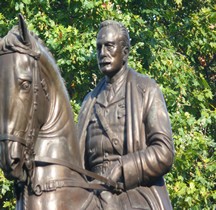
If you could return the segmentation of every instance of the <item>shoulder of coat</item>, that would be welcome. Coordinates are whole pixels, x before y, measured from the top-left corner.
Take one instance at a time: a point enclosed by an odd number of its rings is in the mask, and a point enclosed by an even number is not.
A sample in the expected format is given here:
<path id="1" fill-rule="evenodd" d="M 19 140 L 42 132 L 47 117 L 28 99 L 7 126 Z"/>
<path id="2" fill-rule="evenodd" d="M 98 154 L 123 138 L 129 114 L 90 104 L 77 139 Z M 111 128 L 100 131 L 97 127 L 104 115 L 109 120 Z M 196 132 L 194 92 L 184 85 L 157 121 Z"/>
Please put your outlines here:
<path id="1" fill-rule="evenodd" d="M 84 103 L 91 97 L 92 98 L 97 96 L 98 92 L 99 92 L 101 87 L 103 84 L 105 80 L 105 78 L 102 78 L 94 89 L 88 93 L 87 94 L 84 98 L 84 99 L 82 103 L 82 104 L 86 104 Z"/>
<path id="2" fill-rule="evenodd" d="M 157 85 L 154 79 L 150 78 L 148 75 L 144 75 L 136 72 L 135 75 L 136 73 L 136 81 L 137 87 L 143 91 L 143 92 L 147 92 L 146 91 L 154 88 L 158 86 Z"/>

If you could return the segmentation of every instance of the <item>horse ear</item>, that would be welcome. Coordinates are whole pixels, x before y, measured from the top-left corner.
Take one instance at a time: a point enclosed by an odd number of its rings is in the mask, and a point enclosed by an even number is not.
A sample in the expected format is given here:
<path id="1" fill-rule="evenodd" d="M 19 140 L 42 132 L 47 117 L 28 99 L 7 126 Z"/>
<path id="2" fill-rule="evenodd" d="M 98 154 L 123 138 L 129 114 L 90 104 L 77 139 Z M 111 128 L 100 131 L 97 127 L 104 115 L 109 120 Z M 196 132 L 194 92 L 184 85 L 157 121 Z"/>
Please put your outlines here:
<path id="1" fill-rule="evenodd" d="M 28 32 L 27 26 L 23 17 L 20 13 L 19 16 L 19 27 L 18 25 L 20 35 L 23 43 L 24 44 L 28 46 L 32 45 L 31 44 L 29 34 L 29 30 Z"/>

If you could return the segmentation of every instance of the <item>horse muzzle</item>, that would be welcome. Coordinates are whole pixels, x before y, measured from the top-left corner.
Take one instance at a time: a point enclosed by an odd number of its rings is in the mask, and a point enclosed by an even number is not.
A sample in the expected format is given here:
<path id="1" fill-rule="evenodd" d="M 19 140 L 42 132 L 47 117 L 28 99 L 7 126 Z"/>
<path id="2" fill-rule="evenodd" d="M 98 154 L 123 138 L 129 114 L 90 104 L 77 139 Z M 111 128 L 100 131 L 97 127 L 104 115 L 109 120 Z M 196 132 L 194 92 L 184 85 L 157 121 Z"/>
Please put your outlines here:
<path id="1" fill-rule="evenodd" d="M 0 167 L 3 171 L 7 179 L 12 180 L 18 179 L 24 181 L 22 180 L 26 177 L 25 173 L 23 169 L 23 155 L 25 146 L 24 144 L 23 146 L 24 142 L 22 139 L 15 136 L 9 135 L 0 135 Z"/>

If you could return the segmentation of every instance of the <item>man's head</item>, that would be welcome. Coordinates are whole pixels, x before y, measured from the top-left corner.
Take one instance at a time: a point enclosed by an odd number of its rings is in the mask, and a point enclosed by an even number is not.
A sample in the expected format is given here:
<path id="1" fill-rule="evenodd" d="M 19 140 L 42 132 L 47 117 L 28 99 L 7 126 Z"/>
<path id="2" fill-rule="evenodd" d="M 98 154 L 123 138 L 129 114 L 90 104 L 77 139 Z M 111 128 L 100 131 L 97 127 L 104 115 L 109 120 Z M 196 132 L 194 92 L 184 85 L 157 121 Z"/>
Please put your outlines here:
<path id="1" fill-rule="evenodd" d="M 98 65 L 101 72 L 110 77 L 114 76 L 114 75 L 127 65 L 127 61 L 130 48 L 130 40 L 128 32 L 126 28 L 121 24 L 115 21 L 109 20 L 108 20 L 101 23 L 97 37 L 97 53 Z"/>

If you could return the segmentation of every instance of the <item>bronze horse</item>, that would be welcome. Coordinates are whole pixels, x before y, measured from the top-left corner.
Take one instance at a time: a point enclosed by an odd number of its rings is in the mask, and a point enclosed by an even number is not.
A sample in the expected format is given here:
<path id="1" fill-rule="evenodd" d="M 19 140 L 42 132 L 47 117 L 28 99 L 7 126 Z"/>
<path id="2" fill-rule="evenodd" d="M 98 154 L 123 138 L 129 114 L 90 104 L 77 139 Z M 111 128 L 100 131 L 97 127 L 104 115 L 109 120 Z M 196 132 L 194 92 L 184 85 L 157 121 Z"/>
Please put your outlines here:
<path id="1" fill-rule="evenodd" d="M 21 15 L 19 17 L 19 26 L 15 26 L 4 38 L 0 39 L 0 143 L 0 167 L 8 179 L 15 180 L 15 189 L 17 202 L 16 209 L 44 210 L 100 209 L 98 199 L 89 188 L 84 176 L 82 176 L 79 170 L 72 170 L 81 166 L 80 154 L 76 137 L 75 126 L 68 96 L 57 66 L 54 59 L 48 49 L 43 45 L 42 41 L 33 34 L 28 31 L 25 23 Z"/>

